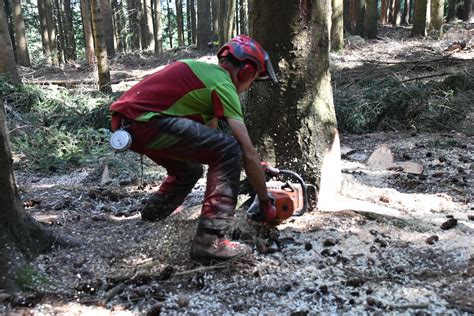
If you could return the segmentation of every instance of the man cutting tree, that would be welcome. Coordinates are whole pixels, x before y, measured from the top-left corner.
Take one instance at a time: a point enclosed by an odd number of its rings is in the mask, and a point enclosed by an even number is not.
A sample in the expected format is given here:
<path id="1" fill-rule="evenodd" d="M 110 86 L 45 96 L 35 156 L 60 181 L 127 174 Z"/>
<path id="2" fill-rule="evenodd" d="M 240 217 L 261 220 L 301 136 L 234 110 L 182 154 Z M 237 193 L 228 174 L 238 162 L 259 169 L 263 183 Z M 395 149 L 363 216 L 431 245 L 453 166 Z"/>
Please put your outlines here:
<path id="1" fill-rule="evenodd" d="M 144 79 L 122 95 L 109 109 L 113 112 L 111 129 L 127 131 L 132 139 L 130 149 L 146 156 L 166 169 L 168 174 L 156 193 L 151 196 L 141 211 L 142 220 L 159 221 L 169 216 L 184 200 L 203 173 L 202 163 L 208 165 L 206 191 L 196 234 L 192 242 L 190 255 L 192 260 L 202 263 L 208 263 L 213 260 L 226 260 L 252 252 L 249 246 L 227 240 L 225 234 L 233 219 L 237 201 L 242 161 L 247 176 L 256 192 L 263 220 L 273 220 L 276 212 L 267 192 L 264 173 L 259 156 L 253 146 L 244 123 L 239 94 L 249 89 L 255 80 L 277 80 L 267 52 L 253 39 L 244 35 L 240 35 L 227 42 L 218 52 L 218 65 L 191 60 L 176 61 Z M 233 135 L 223 133 L 217 129 L 218 119 L 226 120 Z"/>

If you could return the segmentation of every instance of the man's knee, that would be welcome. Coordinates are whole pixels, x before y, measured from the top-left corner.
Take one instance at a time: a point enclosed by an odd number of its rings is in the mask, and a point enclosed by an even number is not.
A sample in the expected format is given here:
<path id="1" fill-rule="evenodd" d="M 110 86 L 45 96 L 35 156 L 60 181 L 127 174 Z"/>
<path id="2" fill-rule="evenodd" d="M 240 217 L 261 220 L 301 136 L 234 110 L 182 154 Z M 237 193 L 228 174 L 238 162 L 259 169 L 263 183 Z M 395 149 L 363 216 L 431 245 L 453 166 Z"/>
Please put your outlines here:
<path id="1" fill-rule="evenodd" d="M 227 136 L 226 139 L 226 144 L 225 149 L 223 152 L 224 156 L 226 160 L 240 161 L 242 158 L 242 150 L 240 144 L 235 138 L 231 136 Z"/>

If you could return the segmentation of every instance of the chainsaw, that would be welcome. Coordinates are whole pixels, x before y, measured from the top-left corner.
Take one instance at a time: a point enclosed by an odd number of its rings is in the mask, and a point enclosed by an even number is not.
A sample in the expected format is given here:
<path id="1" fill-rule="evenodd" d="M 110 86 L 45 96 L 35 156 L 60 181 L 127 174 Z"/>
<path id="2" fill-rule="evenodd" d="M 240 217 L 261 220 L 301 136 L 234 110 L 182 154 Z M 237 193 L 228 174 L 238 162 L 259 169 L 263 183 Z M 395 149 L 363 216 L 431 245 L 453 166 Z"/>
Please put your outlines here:
<path id="1" fill-rule="evenodd" d="M 266 185 L 273 204 L 276 209 L 276 217 L 271 223 L 278 224 L 293 216 L 301 216 L 307 211 L 315 209 L 317 200 L 317 186 L 306 183 L 300 175 L 290 170 L 281 170 L 270 166 L 266 166 L 265 173 L 267 177 Z M 258 196 L 252 197 L 248 200 L 253 203 L 248 207 L 247 216 L 251 219 L 258 219 L 260 210 L 258 203 Z M 242 182 L 241 185 L 241 193 L 245 193 L 242 189 Z"/>

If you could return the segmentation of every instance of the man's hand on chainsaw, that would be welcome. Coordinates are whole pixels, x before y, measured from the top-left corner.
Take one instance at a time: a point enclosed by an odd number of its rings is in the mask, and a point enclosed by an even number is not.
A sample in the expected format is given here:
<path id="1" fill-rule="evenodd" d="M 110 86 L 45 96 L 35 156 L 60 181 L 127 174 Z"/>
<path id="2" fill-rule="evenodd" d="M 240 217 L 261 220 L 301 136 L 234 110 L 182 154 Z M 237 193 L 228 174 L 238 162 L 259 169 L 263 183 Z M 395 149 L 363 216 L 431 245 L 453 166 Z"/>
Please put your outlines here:
<path id="1" fill-rule="evenodd" d="M 262 160 L 261 165 L 265 174 L 271 176 L 275 176 L 279 174 L 280 173 L 279 169 L 278 169 L 274 167 L 269 163 L 267 162 L 263 162 Z"/>
<path id="2" fill-rule="evenodd" d="M 259 222 L 267 223 L 271 222 L 275 219 L 277 214 L 275 204 L 275 199 L 270 193 L 267 200 L 259 201 L 257 195 L 254 201 L 247 212 L 248 218 Z"/>

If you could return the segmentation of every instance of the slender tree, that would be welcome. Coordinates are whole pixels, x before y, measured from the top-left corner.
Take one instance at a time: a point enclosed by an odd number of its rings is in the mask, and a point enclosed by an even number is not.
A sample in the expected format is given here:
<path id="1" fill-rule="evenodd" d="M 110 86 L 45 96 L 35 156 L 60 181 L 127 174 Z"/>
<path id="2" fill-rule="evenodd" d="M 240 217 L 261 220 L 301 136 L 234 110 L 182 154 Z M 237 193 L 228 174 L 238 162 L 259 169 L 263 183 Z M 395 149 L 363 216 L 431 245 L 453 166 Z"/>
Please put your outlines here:
<path id="1" fill-rule="evenodd" d="M 4 0 L 0 0 L 0 75 L 8 78 L 14 83 L 20 83 L 20 80 L 16 66 L 14 53 L 10 35 L 8 29 L 8 23 L 6 15 L 4 11 Z M 2 107 L 1 111 L 3 114 L 3 102 L 0 103 Z M 1 173 L 5 172 L 4 171 L 2 165 Z M 1 157 L 2 160 L 4 158 L 3 153 Z M 4 194 L 3 192 L 0 196 Z"/>
<path id="2" fill-rule="evenodd" d="M 124 14 L 124 9 L 123 4 L 121 0 L 112 0 L 111 3 L 113 15 L 114 27 L 114 32 L 117 51 L 122 52 L 126 51 L 127 47 L 126 36 L 127 38 L 127 33 L 125 29 L 126 22 Z"/>
<path id="3" fill-rule="evenodd" d="M 64 20 L 64 31 L 66 47 L 65 48 L 65 59 L 68 61 L 76 61 L 76 49 L 75 36 L 73 26 L 73 14 L 70 0 L 63 0 Z"/>
<path id="4" fill-rule="evenodd" d="M 219 24 L 218 26 L 219 20 L 219 0 L 211 0 L 211 12 L 212 24 L 212 28 L 211 26 L 212 31 L 216 37 L 217 38 L 219 30 Z"/>
<path id="5" fill-rule="evenodd" d="M 427 0 L 416 0 L 415 3 L 413 22 L 413 26 L 411 36 L 414 37 L 421 36 L 425 36 L 426 34 L 427 9 Z"/>
<path id="6" fill-rule="evenodd" d="M 474 9 L 473 0 L 464 0 L 463 15 L 463 20 L 469 23 L 474 23 Z"/>
<path id="7" fill-rule="evenodd" d="M 354 34 L 362 35 L 363 33 L 364 24 L 365 16 L 365 12 L 366 0 L 357 0 L 356 3 L 357 3 L 356 12 L 356 18 L 355 22 L 356 22 L 354 29 Z"/>
<path id="8" fill-rule="evenodd" d="M 99 90 L 104 93 L 109 94 L 112 92 L 110 74 L 107 55 L 107 48 L 106 41 L 104 33 L 104 23 L 102 15 L 102 11 L 101 7 L 100 0 L 90 0 L 91 6 L 92 24 L 93 28 L 95 51 L 97 63 L 97 67 Z"/>
<path id="9" fill-rule="evenodd" d="M 25 25 L 22 13 L 21 4 L 21 0 L 11 0 L 12 9 L 12 13 L 15 26 L 15 38 L 17 63 L 20 65 L 29 67 L 31 65 L 30 60 L 27 42 L 25 29 Z"/>
<path id="10" fill-rule="evenodd" d="M 351 4 L 351 0 L 343 0 L 343 20 L 344 30 L 347 32 L 351 32 L 352 28 L 351 18 L 350 14 Z"/>
<path id="11" fill-rule="evenodd" d="M 366 0 L 366 7 L 364 23 L 364 29 L 363 33 L 364 37 L 371 39 L 375 38 L 377 34 L 378 15 L 377 6 L 377 1 L 375 0 Z"/>
<path id="12" fill-rule="evenodd" d="M 37 3 L 38 7 L 38 11 L 40 23 L 40 30 L 42 41 L 43 55 L 48 63 L 52 62 L 51 61 L 50 38 L 49 40 L 48 26 L 46 12 L 46 1 L 44 0 L 38 0 Z"/>
<path id="13" fill-rule="evenodd" d="M 330 11 L 330 0 L 308 1 L 286 1 L 260 0 L 254 2 L 253 15 L 251 20 L 253 36 L 268 51 L 279 77 L 279 84 L 263 83 L 254 86 L 249 93 L 248 100 L 253 105 L 247 107 L 246 116 L 250 134 L 260 153 L 264 159 L 274 162 L 283 168 L 288 168 L 300 173 L 312 183 L 319 183 L 320 168 L 323 155 L 333 137 L 336 125 L 336 120 L 333 102 L 329 67 Z"/>
<path id="14" fill-rule="evenodd" d="M 458 0 L 448 0 L 448 14 L 447 18 L 448 22 L 452 22 L 456 19 L 456 15 L 457 5 Z"/>
<path id="15" fill-rule="evenodd" d="M 138 0 L 127 0 L 127 6 L 129 21 L 130 47 L 134 50 L 139 50 L 141 47 L 141 26 L 139 16 L 139 6 L 136 5 L 141 2 Z"/>
<path id="16" fill-rule="evenodd" d="M 83 31 L 85 44 L 86 58 L 87 62 L 89 66 L 93 66 L 95 63 L 95 55 L 93 35 L 91 22 L 92 20 L 90 9 L 90 0 L 81 0 L 80 4 L 81 6 L 81 12 Z"/>
<path id="17" fill-rule="evenodd" d="M 211 24 L 210 5 L 209 0 L 197 0 L 197 47 L 200 49 L 204 49 L 208 48 L 208 42 L 212 42 Z"/>
<path id="18" fill-rule="evenodd" d="M 163 52 L 163 42 L 162 21 L 162 9 L 161 5 L 160 0 L 152 0 L 153 9 L 153 13 L 154 19 L 153 18 L 154 33 L 153 31 L 154 37 L 154 45 L 155 43 L 154 50 L 155 54 L 159 54 Z"/>
<path id="19" fill-rule="evenodd" d="M 110 0 L 99 0 L 101 11 L 102 21 L 104 34 L 105 44 L 106 42 L 107 54 L 109 58 L 115 56 L 115 48 L 114 25 L 111 4 Z"/>
<path id="20" fill-rule="evenodd" d="M 444 12 L 444 0 L 432 0 L 431 3 L 431 16 L 430 27 L 431 29 L 439 32 L 441 30 L 443 22 Z"/>
<path id="21" fill-rule="evenodd" d="M 342 50 L 344 46 L 344 42 L 343 31 L 344 27 L 343 14 L 343 0 L 332 0 L 332 12 L 331 35 L 331 50 L 336 52 Z"/>
<path id="22" fill-rule="evenodd" d="M 175 0 L 176 12 L 177 30 L 178 47 L 184 46 L 184 35 L 183 16 L 183 5 L 182 0 Z"/>
<path id="23" fill-rule="evenodd" d="M 392 25 L 397 26 L 395 25 L 400 25 L 401 21 L 401 0 L 394 0 L 393 3 L 393 13 L 392 22 L 391 20 Z"/>
<path id="24" fill-rule="evenodd" d="M 239 16 L 240 32 L 238 33 L 243 34 L 248 34 L 248 1 L 246 0 L 239 0 L 240 6 Z"/>
<path id="25" fill-rule="evenodd" d="M 57 46 L 56 23 L 54 19 L 53 12 L 54 12 L 53 1 L 51 0 L 44 0 L 45 2 L 45 9 L 47 25 L 47 29 L 49 41 L 49 48 L 51 55 L 51 63 L 54 65 L 58 65 L 59 61 L 57 47 Z"/>
<path id="26" fill-rule="evenodd" d="M 66 48 L 64 26 L 65 26 L 64 19 L 64 12 L 61 10 L 62 6 L 62 0 L 53 0 L 53 15 L 55 22 L 55 27 L 57 35 L 57 54 L 59 63 L 64 63 L 65 59 L 64 53 Z"/>
<path id="27" fill-rule="evenodd" d="M 219 45 L 223 45 L 225 43 L 231 38 L 232 38 L 235 24 L 235 0 L 230 0 L 224 1 L 219 2 L 219 11 L 218 20 L 219 30 L 218 35 Z"/>
<path id="28" fill-rule="evenodd" d="M 401 22 L 399 22 L 403 25 L 407 25 L 408 24 L 408 20 L 410 7 L 410 1 L 412 0 L 403 0 L 404 6 L 403 5 L 403 10 L 401 18 Z"/>
<path id="29" fill-rule="evenodd" d="M 190 26 L 191 31 L 192 43 L 195 44 L 196 42 L 197 25 L 196 22 L 196 5 L 195 0 L 188 0 L 190 9 L 190 18 L 191 28 Z"/>
<path id="30" fill-rule="evenodd" d="M 386 24 L 388 20 L 388 8 L 389 4 L 388 1 L 390 0 L 381 0 L 381 12 L 379 18 L 379 22 L 382 24 Z"/>

